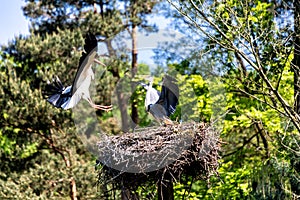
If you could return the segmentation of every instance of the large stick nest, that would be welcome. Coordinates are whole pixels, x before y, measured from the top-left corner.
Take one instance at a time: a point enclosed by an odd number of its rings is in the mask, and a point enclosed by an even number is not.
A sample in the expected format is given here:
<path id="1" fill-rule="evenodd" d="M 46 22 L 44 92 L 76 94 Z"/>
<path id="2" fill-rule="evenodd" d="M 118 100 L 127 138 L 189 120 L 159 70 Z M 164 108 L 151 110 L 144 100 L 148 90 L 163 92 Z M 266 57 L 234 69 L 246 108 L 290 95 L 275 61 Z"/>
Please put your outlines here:
<path id="1" fill-rule="evenodd" d="M 112 184 L 114 189 L 126 189 L 135 190 L 140 186 L 144 186 L 150 183 L 156 183 L 163 180 L 167 173 L 174 181 L 179 181 L 190 176 L 194 180 L 206 180 L 212 175 L 217 173 L 220 145 L 219 139 L 219 135 L 209 124 L 190 122 L 166 127 L 162 126 L 158 127 L 144 128 L 137 130 L 133 133 L 128 133 L 118 136 L 107 136 L 98 143 L 99 159 L 102 167 L 99 171 L 99 183 L 102 185 Z"/>

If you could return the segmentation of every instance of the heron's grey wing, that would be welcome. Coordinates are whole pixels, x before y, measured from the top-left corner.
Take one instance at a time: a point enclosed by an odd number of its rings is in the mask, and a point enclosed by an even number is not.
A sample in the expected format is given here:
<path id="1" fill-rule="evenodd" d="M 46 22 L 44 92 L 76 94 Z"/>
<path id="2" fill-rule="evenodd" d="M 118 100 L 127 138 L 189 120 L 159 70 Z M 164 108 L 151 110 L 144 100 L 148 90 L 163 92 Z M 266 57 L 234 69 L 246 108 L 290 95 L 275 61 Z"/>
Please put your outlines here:
<path id="1" fill-rule="evenodd" d="M 158 104 L 162 105 L 165 109 L 168 117 L 175 112 L 179 97 L 179 87 L 178 87 L 176 79 L 175 79 L 168 75 L 165 75 L 163 79 L 163 81 L 162 90 L 159 98 L 156 104 Z"/>
<path id="2" fill-rule="evenodd" d="M 45 87 L 45 89 L 43 93 L 46 97 L 47 95 L 47 101 L 53 105 L 53 106 L 58 107 L 60 108 L 63 104 L 69 101 L 71 97 L 71 93 L 70 86 L 66 88 L 63 85 L 58 77 L 57 76 L 53 79 L 52 83 L 49 82 Z"/>
<path id="3" fill-rule="evenodd" d="M 86 38 L 85 39 L 85 43 L 84 48 L 85 52 L 83 52 L 79 62 L 78 70 L 77 70 L 75 78 L 73 82 L 72 89 L 72 96 L 76 91 L 81 85 L 83 81 L 84 82 L 86 78 L 90 77 L 89 76 L 93 77 L 93 71 L 91 70 L 91 66 L 94 61 L 95 57 L 97 53 L 97 40 L 94 34 L 87 34 Z"/>

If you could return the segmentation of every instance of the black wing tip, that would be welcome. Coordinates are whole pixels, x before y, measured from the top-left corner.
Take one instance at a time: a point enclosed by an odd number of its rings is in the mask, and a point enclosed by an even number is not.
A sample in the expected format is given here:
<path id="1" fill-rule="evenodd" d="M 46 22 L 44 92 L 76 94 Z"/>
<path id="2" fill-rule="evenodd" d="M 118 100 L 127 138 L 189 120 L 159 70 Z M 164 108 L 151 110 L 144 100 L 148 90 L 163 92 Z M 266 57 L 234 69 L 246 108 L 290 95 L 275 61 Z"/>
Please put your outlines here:
<path id="1" fill-rule="evenodd" d="M 56 94 L 62 93 L 62 92 L 64 89 L 64 87 L 61 81 L 57 76 L 53 76 L 52 81 L 53 82 L 47 81 L 47 83 L 42 93 L 43 93 L 44 98 L 48 98 L 53 95 Z"/>
<path id="2" fill-rule="evenodd" d="M 176 78 L 168 74 L 165 74 L 163 78 L 163 82 L 164 80 L 177 83 L 178 82 Z"/>
<path id="3" fill-rule="evenodd" d="M 61 108 L 61 109 L 63 108 L 59 105 L 54 103 L 48 99 L 47 98 L 47 102 L 51 104 L 53 106 L 57 108 Z"/>
<path id="4" fill-rule="evenodd" d="M 171 76 L 167 74 L 165 74 L 163 78 L 163 86 L 164 86 L 174 94 L 177 98 L 178 100 L 179 98 L 179 90 L 178 83 L 177 79 L 172 76 Z"/>
<path id="5" fill-rule="evenodd" d="M 169 116 L 175 113 L 179 100 L 179 90 L 178 83 L 177 79 L 170 75 L 166 74 L 165 74 L 163 78 L 162 93 L 164 93 L 162 97 L 167 99 L 163 99 L 163 103 L 167 113 L 168 118 Z"/>
<path id="6" fill-rule="evenodd" d="M 70 91 L 69 91 L 65 93 L 65 88 L 60 80 L 57 76 L 55 76 L 52 78 L 52 82 L 48 81 L 48 83 L 45 87 L 44 94 L 44 98 L 52 105 L 57 108 L 63 108 L 62 105 L 69 100 L 70 100 L 71 96 L 70 95 Z"/>
<path id="7" fill-rule="evenodd" d="M 87 53 L 91 52 L 93 49 L 97 47 L 98 42 L 95 35 L 90 32 L 88 32 L 85 36 L 85 43 L 84 48 Z"/>
<path id="8" fill-rule="evenodd" d="M 98 44 L 98 42 L 95 35 L 89 32 L 85 35 L 85 38 L 84 51 L 83 51 L 79 61 L 79 68 L 83 62 L 88 55 L 89 54 L 95 49 L 97 48 Z"/>

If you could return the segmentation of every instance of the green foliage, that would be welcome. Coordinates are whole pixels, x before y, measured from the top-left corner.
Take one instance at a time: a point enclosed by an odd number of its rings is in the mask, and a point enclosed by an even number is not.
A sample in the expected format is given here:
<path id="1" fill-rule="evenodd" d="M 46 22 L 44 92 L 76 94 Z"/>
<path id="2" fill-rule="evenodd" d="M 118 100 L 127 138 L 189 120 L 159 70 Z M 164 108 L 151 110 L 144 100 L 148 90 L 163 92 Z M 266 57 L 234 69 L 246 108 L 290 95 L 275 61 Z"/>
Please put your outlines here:
<path id="1" fill-rule="evenodd" d="M 0 198 L 52 199 L 69 196 L 70 180 L 73 177 L 76 181 L 78 193 L 78 197 L 96 197 L 95 193 L 87 189 L 95 176 L 86 174 L 94 169 L 91 163 L 92 159 L 91 156 L 82 145 L 80 140 L 75 135 L 75 128 L 69 112 L 53 108 L 42 96 L 41 88 L 32 89 L 32 80 L 27 79 L 22 80 L 16 71 L 21 65 L 12 58 L 6 56 L 0 60 L 0 99 L 1 103 L 0 108 L 0 123 L 1 127 L 0 136 L 0 156 L 2 161 L 0 165 Z"/>
<path id="2" fill-rule="evenodd" d="M 221 133 L 222 142 L 224 142 L 221 153 L 224 157 L 219 168 L 219 177 L 212 177 L 209 181 L 209 186 L 206 182 L 198 181 L 192 184 L 189 190 L 189 183 L 176 184 L 176 198 L 181 199 L 183 198 L 190 199 L 287 199 L 291 198 L 291 194 L 288 192 L 291 188 L 290 181 L 295 180 L 293 177 L 293 169 L 289 163 L 294 158 L 289 153 L 287 157 L 287 149 L 283 148 L 278 149 L 281 145 L 281 139 L 277 140 L 284 134 L 292 137 L 282 142 L 289 146 L 288 141 L 292 138 L 296 139 L 293 132 L 286 132 L 287 119 L 271 107 L 254 98 L 239 93 L 236 89 L 244 86 L 235 79 L 226 77 L 220 87 L 226 89 L 226 104 L 225 109 L 227 113 L 223 121 L 223 129 Z M 286 67 L 282 73 L 281 82 L 283 87 L 279 86 L 279 90 L 285 99 L 292 99 L 293 95 L 293 75 Z M 212 108 L 216 101 L 216 98 L 209 98 L 211 93 L 207 87 L 194 87 L 197 94 L 206 94 L 202 100 L 210 103 L 208 109 L 211 118 Z M 192 75 L 187 77 L 187 81 L 193 85 L 203 86 L 207 84 L 211 87 L 215 87 L 210 80 L 203 81 L 199 75 Z M 197 110 L 201 110 L 201 114 L 206 113 L 200 106 Z M 295 145 L 293 149 L 298 150 Z M 183 98 L 187 96 L 184 93 Z"/>
<path id="3" fill-rule="evenodd" d="M 180 100 L 177 111 L 171 118 L 175 120 L 194 120 L 214 123 L 223 128 L 220 134 L 222 141 L 222 158 L 218 177 L 212 176 L 208 182 L 200 181 L 175 183 L 175 199 L 289 199 L 296 198 L 294 191 L 300 191 L 299 186 L 299 135 L 291 125 L 277 98 L 262 79 L 261 74 L 254 70 L 253 66 L 231 48 L 222 48 L 232 44 L 243 51 L 245 56 L 249 56 L 250 60 L 261 67 L 269 81 L 289 105 L 293 105 L 294 91 L 294 75 L 290 70 L 292 43 L 289 36 L 294 26 L 288 23 L 290 19 L 281 17 L 289 14 L 293 11 L 283 9 L 283 2 L 246 1 L 231 0 L 224 2 L 209 2 L 204 13 L 216 24 L 219 31 L 215 31 L 204 19 L 198 19 L 199 14 L 189 1 L 182 1 L 181 11 L 191 15 L 195 22 L 205 27 L 205 32 L 211 34 L 209 38 L 198 37 L 193 31 L 188 39 L 195 38 L 203 49 L 185 52 L 187 56 L 182 60 L 176 59 L 183 55 L 158 53 L 157 59 L 166 59 L 168 70 L 174 72 L 180 86 Z M 0 193 L 0 198 L 49 199 L 70 198 L 70 185 L 74 179 L 77 187 L 77 197 L 81 199 L 95 199 L 101 191 L 95 191 L 94 183 L 96 183 L 93 165 L 94 160 L 76 134 L 70 112 L 54 108 L 43 99 L 42 90 L 46 80 L 57 74 L 65 84 L 70 84 L 77 69 L 78 60 L 81 54 L 84 34 L 90 31 L 104 39 L 108 48 L 116 35 L 136 24 L 146 31 L 154 31 L 155 27 L 148 24 L 146 18 L 157 1 L 132 1 L 100 1 L 94 11 L 94 1 L 34 1 L 28 0 L 23 12 L 33 23 L 31 35 L 27 37 L 19 36 L 12 43 L 2 47 L 3 52 L 0 56 Z M 94 94 L 96 103 L 110 104 L 110 98 L 117 83 L 127 76 L 126 71 L 132 67 L 128 61 L 129 55 L 120 53 L 118 48 L 108 49 L 111 58 L 108 69 L 104 77 L 101 66 L 93 66 L 98 70 Z M 151 122 L 144 108 L 145 90 L 138 86 L 130 100 L 136 104 L 141 126 L 147 125 Z M 122 114 L 97 112 L 101 127 L 114 135 L 121 130 L 113 116 Z M 163 67 L 157 67 L 153 73 L 158 77 L 154 81 L 154 86 L 159 91 Z M 138 74 L 151 74 L 148 66 L 141 64 L 138 68 Z M 89 117 L 83 122 L 89 125 L 98 124 L 96 119 Z M 148 191 L 139 188 L 138 192 L 141 198 L 151 195 Z M 184 33 L 189 32 L 186 26 L 177 22 L 172 24 L 181 28 Z M 216 73 L 218 77 L 211 79 L 206 70 Z M 165 49 L 180 47 L 180 43 Z M 199 52 L 206 51 L 210 52 L 199 56 Z M 128 81 L 126 90 L 130 91 L 130 85 Z M 287 5 L 291 6 L 291 1 L 286 1 Z M 197 7 L 203 5 L 197 2 Z M 217 67 L 219 71 L 212 71 Z M 121 8 L 120 3 L 126 6 Z"/>
<path id="4" fill-rule="evenodd" d="M 233 163 L 228 161 L 227 163 L 223 163 L 219 170 L 219 177 L 212 177 L 208 186 L 208 182 L 202 181 L 197 181 L 191 185 L 190 181 L 186 185 L 181 184 L 177 184 L 175 188 L 176 188 L 176 199 L 182 199 L 183 197 L 187 197 L 185 199 L 195 200 L 202 199 L 246 199 L 249 195 L 250 190 L 249 181 L 249 177 L 251 173 L 251 169 L 248 165 L 241 168 L 236 168 L 232 167 Z"/>
<path id="5" fill-rule="evenodd" d="M 209 89 L 207 83 L 202 79 L 201 75 L 179 75 L 177 76 L 180 92 L 180 102 L 178 108 L 175 113 L 175 116 L 185 121 L 188 120 L 201 121 L 208 122 L 212 114 L 212 101 L 210 97 Z"/>
<path id="6" fill-rule="evenodd" d="M 1 154 L 8 155 L 8 156 L 12 156 L 12 154 L 14 150 L 14 146 L 16 142 L 13 140 L 9 138 L 5 135 L 2 134 L 2 130 L 0 130 L 0 137 L 1 139 L 0 144 Z"/>
<path id="7" fill-rule="evenodd" d="M 245 199 L 249 194 L 250 190 L 248 177 L 250 176 L 252 167 L 248 165 L 246 165 L 241 168 L 237 168 L 237 169 L 232 167 L 233 163 L 229 161 L 229 162 L 222 164 L 222 165 L 219 170 L 220 178 L 220 180 L 216 180 L 215 182 L 217 182 L 215 186 L 210 188 L 207 192 L 207 195 L 212 196 L 218 199 Z"/>
<path id="8" fill-rule="evenodd" d="M 69 170 L 62 166 L 65 165 L 64 161 L 47 150 L 41 150 L 41 157 L 31 158 L 30 164 L 31 166 L 22 171 L 5 172 L 1 169 L 0 176 L 0 195 L 1 199 L 69 199 L 70 188 L 69 179 L 71 178 L 70 173 L 74 173 L 73 177 L 77 184 L 77 190 L 78 198 L 89 199 L 96 198 L 97 194 L 96 188 L 91 186 L 91 182 L 96 182 L 96 177 L 90 172 L 94 170 L 94 168 L 86 159 L 91 157 L 84 155 L 80 160 L 76 154 L 72 155 L 78 159 L 74 159 L 74 166 Z M 29 163 L 22 162 L 15 164 L 28 165 Z"/>

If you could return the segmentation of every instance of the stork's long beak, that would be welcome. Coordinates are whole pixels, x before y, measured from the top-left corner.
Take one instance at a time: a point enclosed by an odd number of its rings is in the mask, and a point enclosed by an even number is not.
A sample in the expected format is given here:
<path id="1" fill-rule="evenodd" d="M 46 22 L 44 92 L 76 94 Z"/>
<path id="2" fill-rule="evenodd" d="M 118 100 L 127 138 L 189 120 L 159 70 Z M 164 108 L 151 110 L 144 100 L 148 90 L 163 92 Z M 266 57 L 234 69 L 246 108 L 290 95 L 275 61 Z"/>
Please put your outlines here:
<path id="1" fill-rule="evenodd" d="M 105 67 L 106 67 L 106 65 L 97 59 L 94 59 L 94 63 L 95 61 L 96 63 L 101 65 Z"/>

